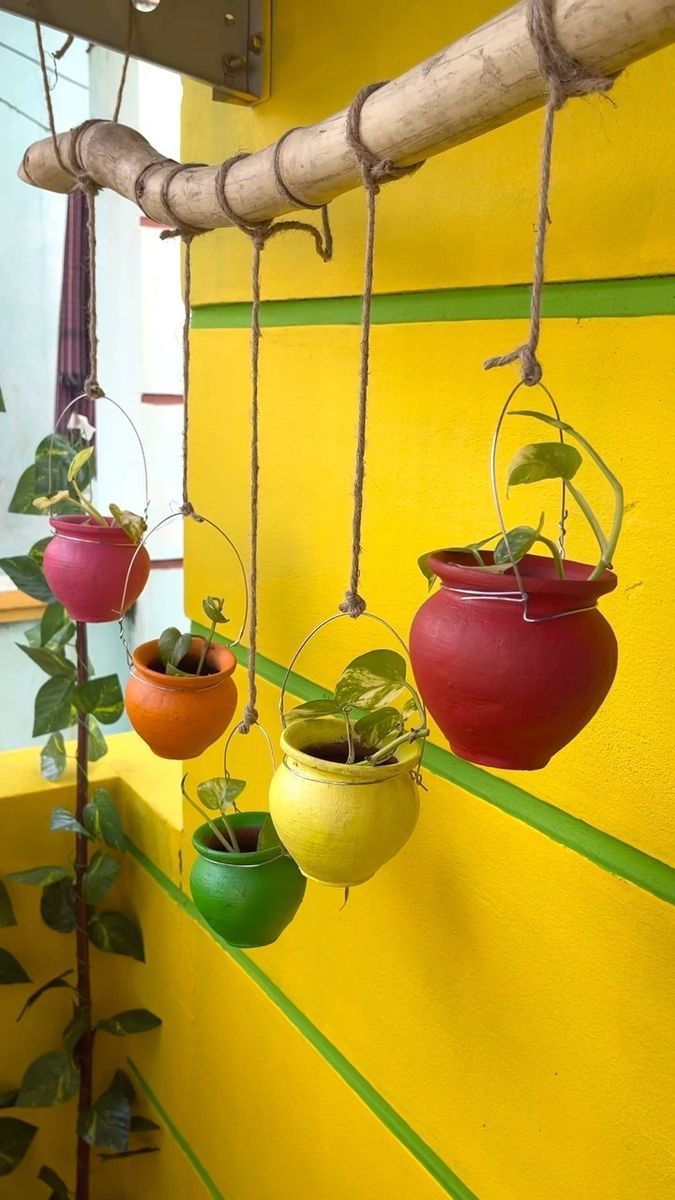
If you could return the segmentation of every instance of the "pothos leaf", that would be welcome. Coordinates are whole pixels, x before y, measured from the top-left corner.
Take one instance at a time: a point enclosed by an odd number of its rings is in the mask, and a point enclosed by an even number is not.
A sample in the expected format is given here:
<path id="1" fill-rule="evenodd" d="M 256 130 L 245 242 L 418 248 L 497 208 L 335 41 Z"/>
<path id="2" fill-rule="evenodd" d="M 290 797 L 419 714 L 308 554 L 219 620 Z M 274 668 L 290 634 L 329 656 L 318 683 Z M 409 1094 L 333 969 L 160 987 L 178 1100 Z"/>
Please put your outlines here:
<path id="1" fill-rule="evenodd" d="M 60 731 L 74 724 L 76 717 L 76 713 L 73 705 L 74 681 L 71 676 L 58 676 L 47 680 L 38 691 L 35 702 L 33 737 Z"/>
<path id="2" fill-rule="evenodd" d="M 175 646 L 181 636 L 180 631 L 175 627 L 170 627 L 162 631 L 158 640 L 160 659 L 165 666 L 172 660 L 173 652 Z"/>
<path id="3" fill-rule="evenodd" d="M 286 716 L 287 725 L 301 720 L 319 718 L 317 717 L 340 715 L 341 711 L 335 700 L 331 698 L 325 698 L 307 702 L 295 707 L 288 712 Z"/>
<path id="4" fill-rule="evenodd" d="M 385 707 L 367 713 L 354 724 L 354 732 L 365 749 L 375 749 L 382 745 L 390 738 L 402 732 L 403 722 L 401 714 L 398 710 L 392 707 Z"/>
<path id="5" fill-rule="evenodd" d="M 353 660 L 345 669 L 336 686 L 335 699 L 341 708 L 352 707 L 371 709 L 389 703 L 400 695 L 406 685 L 406 665 L 402 655 L 390 650 L 375 650 L 362 655 Z"/>
<path id="6" fill-rule="evenodd" d="M 38 1179 L 47 1185 L 51 1190 L 51 1196 L 48 1200 L 68 1200 L 70 1193 L 66 1184 L 57 1173 L 52 1168 L 43 1165 L 38 1174 Z"/>
<path id="7" fill-rule="evenodd" d="M 131 1105 L 129 1099 L 123 1092 L 110 1089 L 100 1095 L 90 1110 L 81 1114 L 78 1123 L 78 1135 L 91 1146 L 121 1151 L 127 1150 L 131 1121 Z"/>
<path id="8" fill-rule="evenodd" d="M 47 885 L 43 890 L 40 907 L 41 916 L 45 924 L 54 931 L 64 933 L 71 933 L 76 927 L 75 908 L 75 896 L 73 884 L 71 878 L 65 878 Z"/>
<path id="9" fill-rule="evenodd" d="M 11 556 L 0 558 L 0 568 L 7 574 L 18 589 L 40 602 L 49 603 L 55 599 L 45 579 L 40 565 L 29 554 L 21 556 Z"/>
<path id="10" fill-rule="evenodd" d="M 100 903 L 108 893 L 114 884 L 120 872 L 120 864 L 108 851 L 100 849 L 96 851 L 92 857 L 83 879 L 83 893 L 87 904 L 92 905 Z"/>
<path id="11" fill-rule="evenodd" d="M 577 472 L 583 461 L 579 450 L 571 444 L 558 441 L 528 444 L 520 449 L 513 458 L 508 468 L 507 483 L 508 487 L 537 482 L 547 479 L 571 480 Z"/>
<path id="12" fill-rule="evenodd" d="M 124 703 L 118 675 L 109 675 L 92 679 L 76 687 L 73 694 L 73 702 L 78 709 L 95 716 L 97 720 L 103 724 L 114 723 L 122 714 L 124 710 Z"/>
<path id="13" fill-rule="evenodd" d="M 131 1009 L 119 1013 L 111 1017 L 99 1021 L 98 1028 L 117 1037 L 147 1032 L 160 1026 L 162 1022 L 160 1018 L 150 1011 L 145 1009 Z"/>
<path id="14" fill-rule="evenodd" d="M 66 988 L 72 988 L 72 985 L 67 981 L 67 977 L 74 973 L 72 967 L 50 980 L 37 989 L 26 1001 L 16 1019 L 18 1023 L 29 1009 L 33 1006 L 42 995 L 51 990 Z"/>
<path id="15" fill-rule="evenodd" d="M 83 816 L 85 827 L 91 836 L 103 842 L 115 850 L 122 851 L 126 850 L 126 839 L 124 835 L 120 818 L 110 793 L 105 788 L 96 788 L 91 799 L 84 809 Z"/>
<path id="16" fill-rule="evenodd" d="M 22 966 L 11 952 L 1 947 L 0 948 L 0 985 L 9 985 L 13 984 L 31 982 L 30 976 L 26 972 Z"/>
<path id="17" fill-rule="evenodd" d="M 223 610 L 224 598 L 220 598 L 215 596 L 208 596 L 202 602 L 203 611 L 210 621 L 217 623 L 228 623 L 229 619 L 224 615 Z"/>
<path id="18" fill-rule="evenodd" d="M 17 1101 L 18 1107 L 50 1107 L 69 1101 L 79 1090 L 79 1072 L 68 1055 L 61 1051 L 53 1051 L 40 1056 L 27 1069 L 22 1082 Z"/>
<path id="19" fill-rule="evenodd" d="M 514 562 L 519 562 L 532 548 L 539 537 L 544 521 L 543 513 L 536 529 L 526 525 L 516 527 L 507 532 L 506 536 L 501 538 L 495 548 L 494 555 L 494 566 L 508 566 Z"/>
<path id="20" fill-rule="evenodd" d="M 110 503 L 109 507 L 110 511 L 117 525 L 121 527 L 132 542 L 136 544 L 141 541 L 147 528 L 147 524 L 144 517 L 129 510 L 123 510 L 115 504 Z"/>
<path id="21" fill-rule="evenodd" d="M 89 924 L 89 936 L 94 946 L 105 952 L 127 956 L 141 962 L 145 961 L 142 933 L 138 924 L 121 912 L 107 911 L 93 916 Z"/>
<path id="22" fill-rule="evenodd" d="M 24 871 L 8 873 L 7 877 L 17 883 L 33 886 L 43 887 L 56 881 L 71 877 L 72 872 L 67 868 L 60 866 L 42 866 L 28 869 Z"/>
<path id="23" fill-rule="evenodd" d="M 66 755 L 64 738 L 61 732 L 52 733 L 40 752 L 41 775 L 50 782 L 57 782 L 63 774 L 66 766 Z"/>
<path id="24" fill-rule="evenodd" d="M 50 831 L 55 832 L 72 832 L 86 836 L 90 836 L 88 831 L 75 817 L 69 810 L 61 806 L 57 806 L 52 811 L 50 821 Z"/>
<path id="25" fill-rule="evenodd" d="M 74 1009 L 72 1017 L 63 1031 L 61 1036 L 66 1053 L 72 1058 L 80 1040 L 89 1029 L 89 1024 L 84 1014 Z"/>
<path id="26" fill-rule="evenodd" d="M 0 1120 L 0 1176 L 6 1176 L 12 1173 L 23 1159 L 39 1127 L 16 1118 L 4 1117 Z"/>
<path id="27" fill-rule="evenodd" d="M 227 777 L 216 777 L 198 784 L 197 791 L 200 800 L 207 808 L 223 810 L 234 804 L 246 786 L 246 781 Z"/>
<path id="28" fill-rule="evenodd" d="M 68 468 L 67 477 L 68 482 L 73 482 L 77 477 L 80 471 L 94 454 L 94 448 L 91 446 L 80 450 L 75 454 Z"/>
<path id="29" fill-rule="evenodd" d="M 87 715 L 87 723 L 89 734 L 89 761 L 93 763 L 106 755 L 108 751 L 107 743 L 100 727 L 96 719 L 92 714 Z"/>
<path id="30" fill-rule="evenodd" d="M 0 879 L 0 927 L 4 928 L 17 925 L 17 923 L 12 904 L 9 894 L 3 882 Z"/>

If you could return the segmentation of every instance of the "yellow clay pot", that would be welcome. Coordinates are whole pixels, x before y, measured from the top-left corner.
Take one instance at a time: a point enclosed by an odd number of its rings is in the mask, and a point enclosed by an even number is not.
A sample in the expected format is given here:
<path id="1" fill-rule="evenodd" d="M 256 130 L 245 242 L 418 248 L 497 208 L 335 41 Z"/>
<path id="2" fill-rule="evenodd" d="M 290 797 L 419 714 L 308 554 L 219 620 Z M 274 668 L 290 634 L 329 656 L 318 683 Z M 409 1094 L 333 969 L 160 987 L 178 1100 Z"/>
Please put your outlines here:
<path id="1" fill-rule="evenodd" d="M 270 812 L 282 842 L 305 876 L 313 880 L 341 888 L 355 886 L 367 880 L 403 847 L 415 827 L 419 811 L 418 787 L 414 777 L 419 765 L 421 750 L 420 743 L 406 744 L 395 750 L 395 762 L 383 765 L 333 763 L 304 752 L 303 746 L 314 748 L 344 739 L 344 723 L 337 717 L 294 722 L 281 734 L 283 761 L 273 777 L 270 792 Z"/>

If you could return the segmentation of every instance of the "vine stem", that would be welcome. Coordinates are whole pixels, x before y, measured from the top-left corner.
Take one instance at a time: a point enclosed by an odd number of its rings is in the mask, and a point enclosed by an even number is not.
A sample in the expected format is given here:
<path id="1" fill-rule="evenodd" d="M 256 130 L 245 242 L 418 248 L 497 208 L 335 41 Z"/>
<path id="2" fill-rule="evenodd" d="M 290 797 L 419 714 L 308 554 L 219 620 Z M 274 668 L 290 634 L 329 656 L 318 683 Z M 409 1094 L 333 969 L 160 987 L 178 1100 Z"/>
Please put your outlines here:
<path id="1" fill-rule="evenodd" d="M 88 935 L 89 909 L 84 897 L 83 884 L 88 865 L 88 837 L 76 833 L 76 853 L 74 886 L 75 902 L 77 976 L 77 1013 L 86 1023 L 86 1030 L 76 1046 L 76 1059 L 80 1075 L 80 1085 L 78 1097 L 78 1117 L 90 1109 L 92 1102 L 93 1042 L 90 958 L 90 945 Z M 83 824 L 85 806 L 88 801 L 88 773 L 89 733 L 86 713 L 78 711 L 77 726 L 76 820 Z M 89 1200 L 90 1145 L 77 1136 L 77 1164 L 75 1200 Z M 82 622 L 76 622 L 77 685 L 84 685 L 88 679 L 87 625 Z"/>

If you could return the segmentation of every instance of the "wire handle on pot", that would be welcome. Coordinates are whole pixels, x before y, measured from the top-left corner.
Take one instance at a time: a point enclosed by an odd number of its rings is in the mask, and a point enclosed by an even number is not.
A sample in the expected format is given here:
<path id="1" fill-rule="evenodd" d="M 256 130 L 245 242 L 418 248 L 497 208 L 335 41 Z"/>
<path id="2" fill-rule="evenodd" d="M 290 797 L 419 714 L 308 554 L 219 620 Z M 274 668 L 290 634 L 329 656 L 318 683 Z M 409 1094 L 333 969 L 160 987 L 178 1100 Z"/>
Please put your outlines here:
<path id="1" fill-rule="evenodd" d="M 226 778 L 231 777 L 227 767 L 227 757 L 230 744 L 236 734 L 246 735 L 248 730 L 243 729 L 241 723 L 238 723 L 229 733 L 224 746 L 223 753 L 223 773 Z M 276 769 L 276 760 L 272 741 L 270 735 L 261 723 L 256 721 L 255 726 L 263 736 L 267 744 L 270 755 L 272 767 L 272 774 Z"/>
<path id="2" fill-rule="evenodd" d="M 249 592 L 247 576 L 242 558 L 235 544 L 219 525 L 208 518 L 193 511 L 186 514 L 181 510 L 164 518 L 146 533 L 135 549 L 129 564 L 124 586 L 119 618 L 119 635 L 126 654 L 128 666 L 132 666 L 132 656 L 127 642 L 123 624 L 126 598 L 131 574 L 136 558 L 149 539 L 153 535 L 161 528 L 178 518 L 192 519 L 199 523 L 208 525 L 223 537 L 234 554 L 240 569 L 244 588 L 244 613 L 241 626 L 235 640 L 227 644 L 231 647 L 235 647 L 240 643 L 247 625 L 249 606 Z"/>
<path id="3" fill-rule="evenodd" d="M 490 474 L 493 499 L 501 531 L 518 586 L 523 603 L 527 603 L 528 597 L 517 562 L 514 558 L 508 536 L 499 494 L 499 487 L 497 477 L 497 450 L 502 427 L 509 408 L 520 389 L 526 386 L 540 388 L 550 402 L 557 420 L 561 421 L 561 416 L 557 403 L 549 389 L 540 381 L 535 384 L 527 384 L 522 378 L 510 392 L 500 412 L 493 436 L 490 454 Z M 568 515 L 566 504 L 566 487 L 565 480 L 561 479 L 561 510 L 558 545 L 561 557 L 565 554 L 566 520 Z M 564 434 L 561 428 L 559 434 L 560 443 L 564 445 Z"/>
<path id="4" fill-rule="evenodd" d="M 116 401 L 105 394 L 101 394 L 97 399 L 102 399 L 107 401 L 115 407 L 124 417 L 131 427 L 139 446 L 143 465 L 145 498 L 144 517 L 147 518 L 150 503 L 149 492 L 149 485 L 147 461 L 142 440 L 135 424 L 124 408 Z M 88 393 L 81 393 L 66 405 L 56 422 L 50 438 L 50 449 L 48 459 L 48 490 L 51 494 L 52 482 L 52 457 L 54 438 L 59 425 L 68 412 L 81 400 L 88 397 Z"/>
<path id="5" fill-rule="evenodd" d="M 300 655 L 316 634 L 335 621 L 348 617 L 353 620 L 351 612 L 340 612 L 325 619 L 314 627 L 301 643 L 293 656 L 285 674 L 280 692 L 279 703 L 279 710 L 282 727 L 285 731 L 287 722 L 284 705 L 287 686 L 295 664 Z M 410 656 L 408 646 L 396 629 L 384 619 L 366 609 L 359 615 L 374 621 L 384 627 L 394 638 L 404 652 L 410 662 Z M 425 725 L 427 721 L 424 702 L 421 697 L 418 697 Z"/>

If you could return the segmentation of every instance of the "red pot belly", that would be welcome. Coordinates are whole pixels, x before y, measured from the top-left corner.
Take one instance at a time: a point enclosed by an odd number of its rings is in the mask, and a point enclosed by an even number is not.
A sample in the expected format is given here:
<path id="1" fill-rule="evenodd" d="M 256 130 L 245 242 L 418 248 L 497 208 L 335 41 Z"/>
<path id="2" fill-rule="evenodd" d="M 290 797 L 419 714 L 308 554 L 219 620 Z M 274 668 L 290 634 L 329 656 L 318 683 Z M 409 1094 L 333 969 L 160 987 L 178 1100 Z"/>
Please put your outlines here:
<path id="1" fill-rule="evenodd" d="M 458 756 L 480 764 L 506 769 L 529 770 L 541 768 L 587 724 L 607 696 L 617 668 L 617 641 L 609 624 L 596 608 L 554 620 L 531 623 L 524 621 L 522 604 L 503 599 L 469 600 L 443 589 L 430 597 L 416 615 L 411 632 L 410 649 L 415 678 L 427 707 Z"/>
<path id="2" fill-rule="evenodd" d="M 47 547 L 43 562 L 43 570 L 49 586 L 56 597 L 64 606 L 73 620 L 91 623 L 102 623 L 119 619 L 128 570 L 137 548 L 133 543 L 98 543 L 93 540 L 79 540 L 72 536 L 63 536 L 57 532 Z M 134 558 L 125 598 L 125 611 L 136 601 L 142 592 L 149 576 L 150 562 L 147 550 L 143 546 Z"/>

